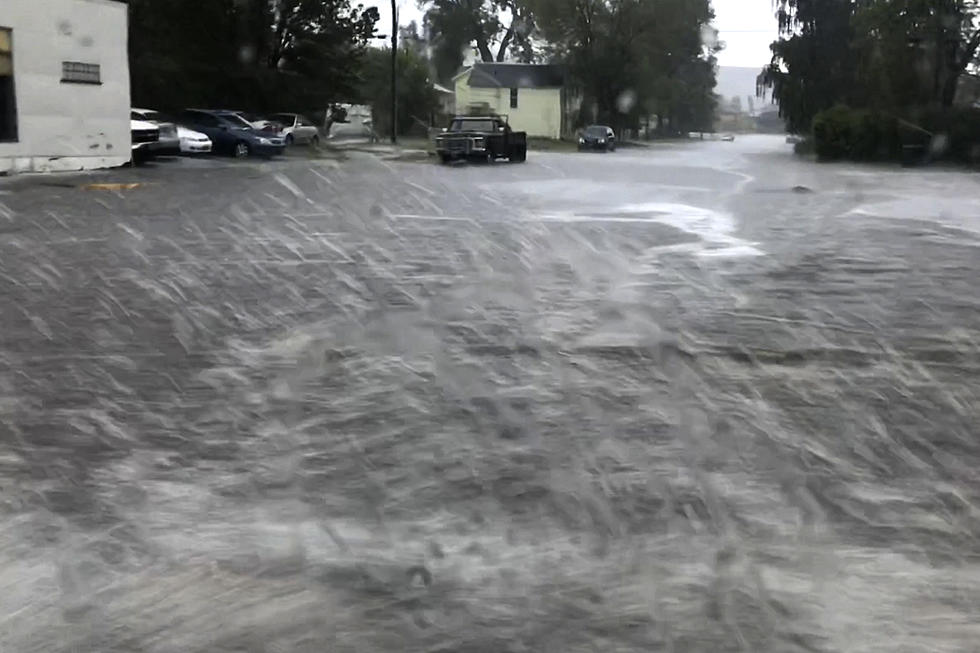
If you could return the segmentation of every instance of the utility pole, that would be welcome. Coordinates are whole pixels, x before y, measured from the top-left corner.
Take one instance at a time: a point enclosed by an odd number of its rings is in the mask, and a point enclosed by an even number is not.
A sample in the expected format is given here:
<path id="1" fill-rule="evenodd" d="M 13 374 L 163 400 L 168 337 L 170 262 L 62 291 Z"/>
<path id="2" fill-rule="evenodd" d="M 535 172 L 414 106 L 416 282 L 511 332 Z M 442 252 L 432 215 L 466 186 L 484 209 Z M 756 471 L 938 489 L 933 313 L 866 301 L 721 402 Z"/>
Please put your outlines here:
<path id="1" fill-rule="evenodd" d="M 397 144 L 397 58 L 398 36 L 398 21 L 396 0 L 391 0 L 392 23 L 391 42 L 391 144 Z"/>

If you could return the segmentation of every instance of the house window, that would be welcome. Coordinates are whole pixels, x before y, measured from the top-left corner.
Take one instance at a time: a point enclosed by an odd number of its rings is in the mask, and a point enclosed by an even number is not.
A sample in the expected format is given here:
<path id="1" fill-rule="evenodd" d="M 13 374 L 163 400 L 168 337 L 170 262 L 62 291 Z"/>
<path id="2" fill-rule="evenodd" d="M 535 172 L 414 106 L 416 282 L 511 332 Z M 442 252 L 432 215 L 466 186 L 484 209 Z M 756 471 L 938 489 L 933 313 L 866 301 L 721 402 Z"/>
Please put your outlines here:
<path id="1" fill-rule="evenodd" d="M 510 88 L 510 109 L 518 109 L 518 88 Z"/>
<path id="2" fill-rule="evenodd" d="M 9 142 L 18 140 L 16 105 L 14 87 L 12 37 L 12 31 L 8 28 L 0 28 L 0 142 L 5 141 Z"/>
<path id="3" fill-rule="evenodd" d="M 100 65 L 77 62 L 69 62 L 67 61 L 62 63 L 62 83 L 101 84 L 101 72 Z"/>

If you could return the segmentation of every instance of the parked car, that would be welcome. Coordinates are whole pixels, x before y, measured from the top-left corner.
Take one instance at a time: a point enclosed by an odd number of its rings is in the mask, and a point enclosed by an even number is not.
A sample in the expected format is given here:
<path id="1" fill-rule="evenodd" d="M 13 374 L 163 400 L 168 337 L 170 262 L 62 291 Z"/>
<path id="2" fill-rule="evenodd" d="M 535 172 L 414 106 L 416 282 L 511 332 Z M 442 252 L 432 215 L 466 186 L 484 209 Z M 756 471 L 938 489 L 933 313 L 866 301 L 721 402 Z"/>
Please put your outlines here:
<path id="1" fill-rule="evenodd" d="M 159 130 L 159 138 L 156 144 L 150 147 L 154 154 L 177 154 L 180 150 L 180 141 L 176 125 L 160 113 L 153 110 L 132 108 L 131 113 L 131 119 L 150 123 L 156 125 Z"/>
<path id="2" fill-rule="evenodd" d="M 287 145 L 298 144 L 311 144 L 315 146 L 319 144 L 319 131 L 317 126 L 311 121 L 305 117 L 299 114 L 286 113 L 272 114 L 269 118 L 278 123 L 283 125 L 283 132 Z"/>
<path id="3" fill-rule="evenodd" d="M 227 112 L 236 114 L 250 124 L 255 129 L 259 131 L 271 133 L 275 135 L 282 135 L 284 126 L 274 120 L 268 119 L 253 113 L 236 110 L 230 110 Z"/>
<path id="4" fill-rule="evenodd" d="M 154 124 L 145 121 L 137 120 L 131 118 L 131 158 L 133 163 L 140 163 L 147 160 L 151 156 L 152 152 L 151 148 L 159 141 L 159 128 Z"/>
<path id="5" fill-rule="evenodd" d="M 579 151 L 590 150 L 608 152 L 615 151 L 616 147 L 616 140 L 615 133 L 611 127 L 600 125 L 592 125 L 585 128 L 581 133 L 579 137 L 578 146 Z"/>
<path id="6" fill-rule="evenodd" d="M 177 129 L 180 142 L 180 152 L 183 154 L 202 154 L 211 153 L 213 146 L 211 139 L 205 134 L 201 133 L 178 124 Z"/>
<path id="7" fill-rule="evenodd" d="M 512 130 L 504 116 L 456 116 L 449 125 L 435 140 L 436 149 L 441 162 L 447 163 L 455 159 L 466 159 L 490 161 L 506 157 L 510 162 L 518 163 L 526 161 L 527 149 L 527 132 L 517 132 Z"/>
<path id="8" fill-rule="evenodd" d="M 155 153 L 165 152 L 170 153 L 198 154 L 211 152 L 212 142 L 206 135 L 176 124 L 175 120 L 155 110 L 141 109 L 131 109 L 131 117 L 137 119 L 152 123 L 158 126 L 160 130 L 160 140 L 157 146 L 153 148 Z"/>
<path id="9" fill-rule="evenodd" d="M 256 155 L 269 157 L 282 154 L 285 149 L 285 142 L 283 138 L 258 131 L 249 123 L 235 113 L 227 111 L 191 109 L 183 111 L 177 121 L 185 127 L 203 133 L 211 139 L 215 151 L 241 158 Z"/>

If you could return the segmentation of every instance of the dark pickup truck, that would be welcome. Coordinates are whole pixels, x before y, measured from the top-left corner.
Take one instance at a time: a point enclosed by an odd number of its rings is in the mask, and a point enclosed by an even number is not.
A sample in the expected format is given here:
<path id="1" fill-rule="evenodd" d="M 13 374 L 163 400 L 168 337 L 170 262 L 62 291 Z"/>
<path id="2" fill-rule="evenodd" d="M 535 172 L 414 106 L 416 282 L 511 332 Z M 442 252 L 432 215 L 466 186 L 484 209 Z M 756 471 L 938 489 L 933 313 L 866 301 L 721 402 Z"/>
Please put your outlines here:
<path id="1" fill-rule="evenodd" d="M 492 160 L 505 158 L 512 162 L 522 162 L 526 161 L 527 145 L 527 136 L 525 132 L 513 132 L 504 116 L 456 116 L 447 128 L 436 139 L 436 149 L 441 161 L 445 163 L 457 159 Z"/>

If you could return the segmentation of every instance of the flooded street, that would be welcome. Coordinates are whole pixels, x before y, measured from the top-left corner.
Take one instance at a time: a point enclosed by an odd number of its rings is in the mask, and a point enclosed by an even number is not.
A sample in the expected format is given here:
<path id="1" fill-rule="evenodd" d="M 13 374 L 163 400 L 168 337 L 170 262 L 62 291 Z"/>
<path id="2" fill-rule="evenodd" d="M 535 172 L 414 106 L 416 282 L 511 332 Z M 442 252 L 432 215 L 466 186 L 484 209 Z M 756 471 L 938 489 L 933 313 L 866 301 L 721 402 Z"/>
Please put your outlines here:
<path id="1" fill-rule="evenodd" d="M 527 165 L 435 166 L 353 153 L 348 160 L 160 167 L 95 176 L 146 184 L 123 192 L 82 190 L 74 177 L 0 185 L 0 510 L 0 651 L 24 652 L 258 653 L 396 651 L 443 653 L 700 652 L 972 652 L 980 641 L 980 287 L 980 178 L 962 171 L 818 165 L 796 158 L 780 137 L 751 136 L 737 140 L 623 149 L 611 154 L 530 153 Z"/>

